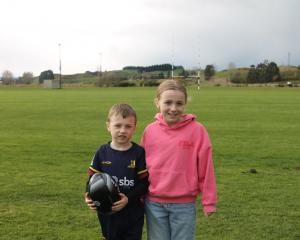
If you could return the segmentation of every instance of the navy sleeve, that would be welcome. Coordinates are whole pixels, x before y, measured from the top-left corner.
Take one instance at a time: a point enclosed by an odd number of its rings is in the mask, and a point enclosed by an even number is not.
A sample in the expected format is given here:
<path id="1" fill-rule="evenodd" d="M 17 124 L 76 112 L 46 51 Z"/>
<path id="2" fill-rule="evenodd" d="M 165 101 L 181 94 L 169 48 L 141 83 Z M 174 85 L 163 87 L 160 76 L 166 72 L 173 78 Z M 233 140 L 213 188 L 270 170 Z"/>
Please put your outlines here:
<path id="1" fill-rule="evenodd" d="M 145 178 L 143 177 L 148 176 L 148 172 L 146 167 L 145 156 L 145 151 L 141 146 L 140 149 L 140 153 L 138 158 L 137 159 L 136 167 L 137 175 L 138 179 Z"/>
<path id="2" fill-rule="evenodd" d="M 129 204 L 137 201 L 147 193 L 149 184 L 148 180 L 148 176 L 147 176 L 142 179 L 138 179 L 133 189 L 128 193 L 126 195 L 128 199 L 128 202 Z"/>
<path id="3" fill-rule="evenodd" d="M 102 152 L 101 148 L 99 148 L 94 155 L 92 159 L 92 161 L 88 170 L 88 175 L 89 175 L 88 179 L 86 183 L 86 187 L 85 189 L 87 193 L 88 189 L 87 191 L 88 187 L 88 186 L 91 176 L 92 178 L 92 175 L 98 172 L 101 172 L 101 150 Z"/>
<path id="4" fill-rule="evenodd" d="M 103 148 L 101 148 L 97 150 L 93 158 L 89 168 L 89 174 L 90 176 L 94 174 L 95 173 L 100 172 L 102 171 L 101 166 L 101 162 L 103 154 L 102 151 L 103 153 Z"/>

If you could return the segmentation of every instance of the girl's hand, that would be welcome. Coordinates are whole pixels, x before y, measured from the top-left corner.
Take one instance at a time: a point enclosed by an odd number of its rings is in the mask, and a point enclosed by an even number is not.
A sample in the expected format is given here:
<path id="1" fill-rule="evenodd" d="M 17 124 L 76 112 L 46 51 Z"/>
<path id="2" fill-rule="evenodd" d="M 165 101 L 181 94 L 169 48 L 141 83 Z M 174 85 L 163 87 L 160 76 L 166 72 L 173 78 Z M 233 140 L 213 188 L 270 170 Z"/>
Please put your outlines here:
<path id="1" fill-rule="evenodd" d="M 207 218 L 215 213 L 213 212 L 209 212 L 204 214 L 206 218 Z"/>
<path id="2" fill-rule="evenodd" d="M 119 194 L 121 198 L 122 199 L 114 203 L 112 207 L 112 211 L 115 212 L 122 210 L 128 203 L 128 199 L 126 195 L 122 193 L 119 193 Z"/>
<path id="3" fill-rule="evenodd" d="M 97 210 L 97 209 L 92 200 L 87 192 L 86 191 L 84 198 L 85 196 L 85 202 L 91 210 Z"/>

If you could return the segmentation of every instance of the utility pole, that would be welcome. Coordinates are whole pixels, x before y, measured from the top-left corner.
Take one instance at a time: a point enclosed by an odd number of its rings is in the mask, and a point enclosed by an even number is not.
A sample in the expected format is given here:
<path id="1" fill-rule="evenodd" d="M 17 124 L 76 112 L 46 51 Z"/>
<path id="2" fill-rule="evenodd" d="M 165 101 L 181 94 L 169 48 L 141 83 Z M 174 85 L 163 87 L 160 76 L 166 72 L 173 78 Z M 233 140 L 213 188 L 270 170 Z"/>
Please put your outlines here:
<path id="1" fill-rule="evenodd" d="M 174 35 L 172 35 L 172 44 L 171 48 L 172 46 L 171 51 L 171 57 L 172 67 L 171 74 L 171 78 L 174 79 Z"/>
<path id="2" fill-rule="evenodd" d="M 62 86 L 62 82 L 61 67 L 61 44 L 60 43 L 58 44 L 59 48 L 59 87 L 61 90 Z"/>
<path id="3" fill-rule="evenodd" d="M 99 83 L 100 85 L 102 74 L 102 53 L 99 53 Z"/>
<path id="4" fill-rule="evenodd" d="M 197 44 L 198 46 L 197 45 L 198 49 L 198 55 L 197 53 L 198 62 L 198 67 L 197 82 L 197 89 L 200 90 L 201 75 L 201 71 L 200 58 L 200 36 L 199 36 Z"/>

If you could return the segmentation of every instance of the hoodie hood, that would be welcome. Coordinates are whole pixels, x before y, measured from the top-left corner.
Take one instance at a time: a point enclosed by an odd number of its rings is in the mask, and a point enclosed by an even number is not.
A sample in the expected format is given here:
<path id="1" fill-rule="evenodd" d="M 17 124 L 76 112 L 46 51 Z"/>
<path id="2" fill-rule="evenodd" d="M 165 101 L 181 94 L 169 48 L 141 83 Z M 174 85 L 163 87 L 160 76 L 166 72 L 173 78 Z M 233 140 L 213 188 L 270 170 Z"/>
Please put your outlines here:
<path id="1" fill-rule="evenodd" d="M 155 116 L 155 119 L 156 121 L 159 125 L 160 126 L 165 129 L 176 129 L 184 126 L 196 120 L 196 116 L 192 114 L 186 114 L 182 115 L 182 120 L 171 127 L 164 121 L 163 116 L 161 113 L 157 113 Z"/>

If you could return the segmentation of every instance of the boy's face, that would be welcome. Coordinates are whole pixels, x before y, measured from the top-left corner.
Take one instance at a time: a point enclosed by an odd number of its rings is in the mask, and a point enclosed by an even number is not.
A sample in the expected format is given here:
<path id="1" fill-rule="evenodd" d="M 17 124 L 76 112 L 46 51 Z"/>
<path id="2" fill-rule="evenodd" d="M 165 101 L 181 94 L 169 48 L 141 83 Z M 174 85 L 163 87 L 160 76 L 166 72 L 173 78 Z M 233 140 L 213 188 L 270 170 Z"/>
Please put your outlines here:
<path id="1" fill-rule="evenodd" d="M 110 133 L 111 133 L 112 139 L 112 143 L 118 146 L 126 146 L 130 141 L 134 132 L 136 125 L 135 121 L 136 121 L 135 117 L 131 116 L 124 118 L 120 115 L 112 115 L 109 122 L 107 122 L 107 128 Z"/>

